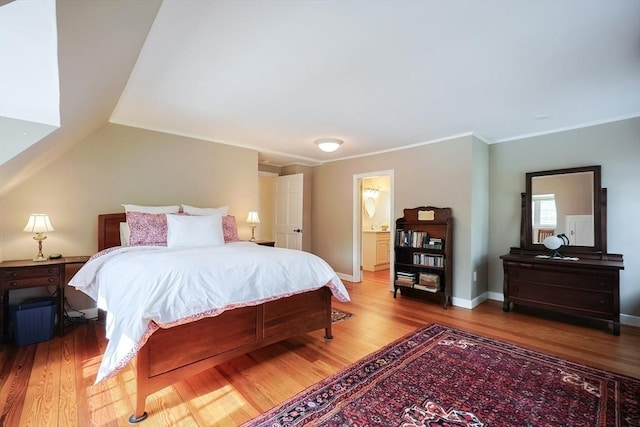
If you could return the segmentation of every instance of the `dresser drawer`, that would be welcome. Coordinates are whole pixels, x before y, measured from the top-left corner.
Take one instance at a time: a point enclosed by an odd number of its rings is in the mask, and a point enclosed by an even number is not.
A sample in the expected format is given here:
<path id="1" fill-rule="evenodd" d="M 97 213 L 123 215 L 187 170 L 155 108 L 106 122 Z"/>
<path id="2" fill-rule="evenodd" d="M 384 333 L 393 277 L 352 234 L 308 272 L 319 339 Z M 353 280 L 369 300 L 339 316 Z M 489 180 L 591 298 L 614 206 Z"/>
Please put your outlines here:
<path id="1" fill-rule="evenodd" d="M 578 311 L 583 311 L 595 313 L 610 313 L 614 308 L 614 297 L 612 292 L 601 292 L 590 289 L 579 289 L 558 285 L 543 284 L 514 280 L 509 283 L 509 297 L 515 302 L 521 301 L 526 302 L 533 302 L 552 306 L 569 308 Z"/>
<path id="2" fill-rule="evenodd" d="M 563 269 L 559 271 L 550 271 L 545 269 L 508 266 L 506 271 L 510 279 L 520 281 L 525 281 L 533 283 L 560 285 L 564 287 L 587 290 L 604 291 L 612 292 L 613 288 L 616 284 L 617 274 L 613 272 L 601 271 L 593 271 L 586 269 Z"/>

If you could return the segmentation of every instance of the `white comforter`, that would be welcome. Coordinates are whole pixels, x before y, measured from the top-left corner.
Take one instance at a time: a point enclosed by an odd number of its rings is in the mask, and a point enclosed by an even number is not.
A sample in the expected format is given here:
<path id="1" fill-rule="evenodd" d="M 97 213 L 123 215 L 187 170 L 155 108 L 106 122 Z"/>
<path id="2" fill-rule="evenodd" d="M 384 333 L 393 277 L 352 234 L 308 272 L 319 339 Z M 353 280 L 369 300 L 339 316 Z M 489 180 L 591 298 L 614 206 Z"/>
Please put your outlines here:
<path id="1" fill-rule="evenodd" d="M 108 249 L 96 255 L 78 271 L 69 284 L 87 294 L 96 301 L 98 308 L 107 311 L 106 335 L 109 341 L 95 383 L 114 374 L 128 363 L 144 344 L 153 331 L 192 321 L 202 317 L 218 315 L 229 309 L 253 305 L 319 288 L 327 285 L 339 301 L 349 301 L 348 292 L 334 271 L 324 260 L 307 252 L 262 246 L 248 242 L 236 242 L 218 246 L 189 248 L 174 248 L 143 246 Z"/>

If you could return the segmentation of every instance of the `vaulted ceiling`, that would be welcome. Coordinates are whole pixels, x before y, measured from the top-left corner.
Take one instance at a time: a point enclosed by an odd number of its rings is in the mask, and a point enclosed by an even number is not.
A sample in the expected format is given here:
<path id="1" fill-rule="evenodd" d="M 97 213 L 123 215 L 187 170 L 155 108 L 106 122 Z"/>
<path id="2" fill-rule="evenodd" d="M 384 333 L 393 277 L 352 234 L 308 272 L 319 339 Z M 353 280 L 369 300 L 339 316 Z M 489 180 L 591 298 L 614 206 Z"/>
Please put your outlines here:
<path id="1" fill-rule="evenodd" d="M 106 121 L 258 149 L 261 159 L 277 164 L 297 163 L 310 164 L 389 150 L 472 133 L 490 143 L 631 117 L 640 116 L 640 2 L 634 0 L 408 1 L 312 1 L 126 0 L 115 2 L 81 2 L 57 0 L 61 96 L 61 128 L 43 140 L 54 140 L 57 133 L 72 132 L 77 137 Z M 341 148 L 331 155 L 317 150 L 314 139 L 333 136 L 345 141 Z"/>

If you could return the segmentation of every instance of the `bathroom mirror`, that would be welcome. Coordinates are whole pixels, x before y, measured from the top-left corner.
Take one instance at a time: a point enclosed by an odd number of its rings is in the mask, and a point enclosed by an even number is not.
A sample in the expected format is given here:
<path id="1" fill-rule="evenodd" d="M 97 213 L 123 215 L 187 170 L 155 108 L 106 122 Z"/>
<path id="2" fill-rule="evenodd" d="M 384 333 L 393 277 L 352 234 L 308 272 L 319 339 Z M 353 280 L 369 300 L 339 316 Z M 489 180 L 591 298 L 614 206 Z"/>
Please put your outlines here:
<path id="1" fill-rule="evenodd" d="M 543 242 L 546 237 L 564 235 L 568 240 L 567 246 L 574 252 L 598 252 L 603 250 L 602 239 L 600 166 L 581 167 L 526 173 L 526 190 L 523 209 L 523 246 L 528 249 L 537 249 L 544 250 Z"/>
<path id="2" fill-rule="evenodd" d="M 370 197 L 368 197 L 365 201 L 363 205 L 364 213 L 366 217 L 370 219 L 374 217 L 375 213 L 376 202 L 374 198 Z"/>

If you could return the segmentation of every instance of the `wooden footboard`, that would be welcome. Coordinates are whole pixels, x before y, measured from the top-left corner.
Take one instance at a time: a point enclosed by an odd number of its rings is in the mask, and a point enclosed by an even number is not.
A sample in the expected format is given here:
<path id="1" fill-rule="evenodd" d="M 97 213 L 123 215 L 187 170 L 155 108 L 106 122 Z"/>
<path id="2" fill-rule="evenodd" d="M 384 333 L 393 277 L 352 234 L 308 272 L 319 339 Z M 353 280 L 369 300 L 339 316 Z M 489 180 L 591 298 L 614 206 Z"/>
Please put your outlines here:
<path id="1" fill-rule="evenodd" d="M 315 290 L 251 307 L 245 307 L 227 311 L 220 315 L 167 329 L 161 329 L 153 333 L 134 359 L 136 376 L 135 412 L 129 420 L 132 424 L 146 419 L 145 404 L 147 396 L 159 390 L 230 359 L 288 338 L 319 329 L 325 328 L 325 339 L 332 339 L 331 322 L 331 292 L 328 287 Z M 127 219 L 124 213 L 99 215 L 99 250 L 120 245 L 119 225 Z"/>
<path id="2" fill-rule="evenodd" d="M 165 387 L 238 356 L 288 338 L 319 329 L 325 328 L 325 339 L 332 339 L 331 324 L 331 291 L 326 286 L 317 290 L 277 300 L 256 306 L 234 309 L 215 317 L 202 319 L 196 322 L 156 331 L 138 353 L 135 360 L 136 382 L 135 412 L 129 421 L 133 423 L 146 419 L 145 404 L 147 396 Z"/>

